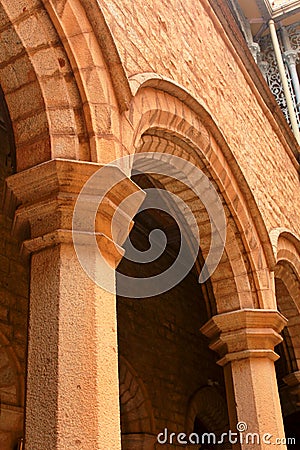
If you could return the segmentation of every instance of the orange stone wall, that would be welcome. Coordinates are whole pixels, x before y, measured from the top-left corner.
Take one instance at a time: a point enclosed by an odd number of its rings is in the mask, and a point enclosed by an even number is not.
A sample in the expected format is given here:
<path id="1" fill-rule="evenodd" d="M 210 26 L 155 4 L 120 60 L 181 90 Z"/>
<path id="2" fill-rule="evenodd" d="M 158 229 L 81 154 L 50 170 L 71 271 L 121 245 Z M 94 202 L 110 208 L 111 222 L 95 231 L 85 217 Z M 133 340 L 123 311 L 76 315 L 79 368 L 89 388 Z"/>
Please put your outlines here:
<path id="1" fill-rule="evenodd" d="M 299 208 L 298 182 L 299 176 L 296 168 L 289 156 L 287 141 L 272 116 L 208 1 L 167 2 L 158 0 L 147 2 L 125 0 L 121 2 L 101 0 L 100 7 L 109 26 L 126 74 L 129 78 L 141 73 L 150 72 L 166 77 L 187 89 L 209 112 L 223 135 L 242 171 L 255 198 L 268 230 L 278 227 L 288 228 L 299 236 L 300 227 L 296 212 Z M 88 57 L 84 40 L 79 36 L 81 31 L 92 34 L 83 15 L 84 8 L 77 8 L 78 17 L 69 14 L 64 33 L 54 16 L 49 17 L 49 3 L 36 0 L 29 3 L 13 2 L 0 4 L 0 25 L 1 39 L 6 45 L 1 47 L 0 60 L 0 79 L 12 117 L 19 152 L 18 163 L 19 171 L 53 156 L 66 158 L 89 159 L 87 129 L 90 136 L 94 133 L 109 139 L 101 144 L 103 155 L 98 158 L 109 159 L 104 153 L 111 150 L 111 140 L 120 138 L 116 130 L 117 114 L 106 66 L 101 73 L 92 74 L 91 69 L 100 62 L 94 41 L 90 48 L 98 58 Z M 58 16 L 64 17 L 65 1 L 51 2 L 56 7 Z M 98 88 L 100 76 L 106 85 L 106 98 Z M 82 14 L 82 28 L 75 22 Z M 70 60 L 72 54 L 77 61 Z M 123 82 L 123 92 L 127 88 Z"/>
<path id="2" fill-rule="evenodd" d="M 186 88 L 209 111 L 228 143 L 246 179 L 255 198 L 268 230 L 278 227 L 286 227 L 300 236 L 300 227 L 298 213 L 300 205 L 299 186 L 299 175 L 280 140 L 281 132 L 264 104 L 258 91 L 221 26 L 216 16 L 207 0 L 196 2 L 192 0 L 171 2 L 156 0 L 146 2 L 125 0 L 121 2 L 101 0 L 101 4 L 116 43 L 128 77 L 144 72 L 152 72 L 167 77 Z"/>

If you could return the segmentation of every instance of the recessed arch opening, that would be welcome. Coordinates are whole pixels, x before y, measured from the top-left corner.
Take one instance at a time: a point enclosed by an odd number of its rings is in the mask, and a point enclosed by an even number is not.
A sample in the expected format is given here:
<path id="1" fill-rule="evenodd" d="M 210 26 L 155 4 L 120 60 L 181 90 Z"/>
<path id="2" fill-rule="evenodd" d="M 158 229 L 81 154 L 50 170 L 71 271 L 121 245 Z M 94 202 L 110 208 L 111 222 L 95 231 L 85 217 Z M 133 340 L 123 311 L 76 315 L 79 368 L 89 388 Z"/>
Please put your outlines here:
<path id="1" fill-rule="evenodd" d="M 118 330 L 120 354 L 131 361 L 146 386 L 154 411 L 154 416 L 157 434 L 167 426 L 170 432 L 176 429 L 185 429 L 186 421 L 185 413 L 189 400 L 194 392 L 201 386 L 213 385 L 219 386 L 221 391 L 225 392 L 223 369 L 216 364 L 218 356 L 209 349 L 207 340 L 198 330 L 211 317 L 221 311 L 229 311 L 240 306 L 238 302 L 240 298 L 250 294 L 249 301 L 253 307 L 254 282 L 251 278 L 251 270 L 247 254 L 243 249 L 243 241 L 239 239 L 234 219 L 230 214 L 225 200 L 219 190 L 228 223 L 228 241 L 215 274 L 201 286 L 197 281 L 210 244 L 210 226 L 207 213 L 192 193 L 183 189 L 183 183 L 167 175 L 136 172 L 133 162 L 132 179 L 143 189 L 151 188 L 171 191 L 189 205 L 198 218 L 197 223 L 203 234 L 195 263 L 184 279 L 169 290 L 153 297 L 139 298 L 130 298 L 118 295 Z M 126 253 L 116 272 L 142 278 L 156 273 L 172 264 L 178 250 L 179 234 L 173 219 L 161 212 L 157 212 L 154 208 L 137 214 L 129 238 L 137 249 L 144 251 L 149 251 L 149 233 L 156 228 L 163 229 L 167 236 L 167 251 L 163 253 L 153 265 L 146 268 L 139 262 L 135 264 L 126 261 Z M 215 189 L 219 189 L 217 184 L 212 178 L 206 165 L 202 162 L 197 161 L 197 155 L 190 146 L 188 142 L 184 142 L 178 135 L 154 128 L 143 134 L 140 146 L 136 154 L 153 151 L 177 155 L 201 168 L 212 182 Z M 183 223 L 183 239 L 188 247 L 189 223 Z M 185 222 L 175 204 L 171 206 L 172 216 Z M 244 285 L 245 295 L 241 294 L 237 287 L 242 277 L 248 280 L 248 284 Z M 218 298 L 223 298 L 223 303 L 218 305 Z M 226 424 L 228 420 L 225 401 L 225 408 Z M 238 272 L 243 267 L 245 272 Z M 194 427 L 196 418 L 192 421 Z M 172 419 L 176 414 L 176 420 Z"/>
<path id="2" fill-rule="evenodd" d="M 290 261 L 280 259 L 275 268 L 275 282 L 276 298 L 279 311 L 288 319 L 288 323 L 281 333 L 283 340 L 275 349 L 280 357 L 275 363 L 276 372 L 284 423 L 286 438 L 294 438 L 296 441 L 296 446 L 300 444 L 299 422 L 300 416 L 299 393 L 299 386 L 290 381 L 293 376 L 299 372 L 299 343 L 298 332 L 300 324 L 299 315 L 299 308 L 297 302 L 298 297 L 296 293 L 300 288 L 298 275 Z M 287 449 L 293 449 L 295 445 L 287 444 Z"/>

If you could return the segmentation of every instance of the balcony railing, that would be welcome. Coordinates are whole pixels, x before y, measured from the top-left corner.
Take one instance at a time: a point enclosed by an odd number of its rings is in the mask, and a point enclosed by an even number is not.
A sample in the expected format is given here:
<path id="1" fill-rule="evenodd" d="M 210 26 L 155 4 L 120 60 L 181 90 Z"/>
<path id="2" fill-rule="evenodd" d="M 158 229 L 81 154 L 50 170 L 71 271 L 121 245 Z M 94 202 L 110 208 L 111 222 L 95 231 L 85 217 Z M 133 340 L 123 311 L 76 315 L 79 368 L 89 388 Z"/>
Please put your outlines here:
<path id="1" fill-rule="evenodd" d="M 291 94 L 295 114 L 299 129 L 300 129 L 300 119 L 299 100 L 300 92 L 297 92 L 297 87 L 293 84 L 291 67 L 293 63 L 296 70 L 296 75 L 298 78 L 298 74 L 300 59 L 300 22 L 287 27 L 282 30 L 277 32 L 278 39 L 284 63 L 286 77 L 288 82 L 289 90 Z M 291 124 L 290 115 L 287 107 L 287 103 L 280 75 L 272 41 L 270 35 L 267 35 L 260 40 L 260 52 L 258 62 L 264 71 L 264 75 L 272 93 L 283 112 L 288 123 Z M 283 31 L 285 35 L 285 39 L 282 38 Z M 284 40 L 286 41 L 284 46 Z"/>

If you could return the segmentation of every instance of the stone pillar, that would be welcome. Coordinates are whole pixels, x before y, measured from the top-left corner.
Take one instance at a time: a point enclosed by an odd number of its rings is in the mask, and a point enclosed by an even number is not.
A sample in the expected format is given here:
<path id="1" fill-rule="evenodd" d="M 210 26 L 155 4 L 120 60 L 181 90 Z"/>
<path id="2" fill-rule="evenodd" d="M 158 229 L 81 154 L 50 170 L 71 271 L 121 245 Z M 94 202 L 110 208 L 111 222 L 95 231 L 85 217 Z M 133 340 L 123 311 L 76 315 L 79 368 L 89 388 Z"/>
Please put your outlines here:
<path id="1" fill-rule="evenodd" d="M 248 449 L 251 443 L 251 449 L 267 449 L 278 438 L 284 438 L 284 430 L 275 371 L 274 362 L 278 357 L 273 349 L 282 339 L 279 333 L 286 324 L 286 320 L 279 312 L 271 310 L 258 310 L 244 309 L 214 316 L 210 321 L 201 328 L 201 332 L 211 340 L 210 348 L 218 352 L 221 358 L 218 362 L 224 369 L 231 432 L 236 432 L 238 423 L 245 423 L 247 430 L 237 436 L 239 441 L 232 447 L 236 449 Z M 255 438 L 255 442 L 242 442 L 246 437 L 247 433 L 258 433 L 260 439 Z M 287 448 L 283 443 L 275 447 L 281 449 Z M 243 429 L 242 424 L 238 428 Z"/>
<path id="2" fill-rule="evenodd" d="M 75 202 L 83 185 L 101 166 L 95 164 L 61 160 L 53 160 L 10 177 L 7 182 L 6 203 L 17 205 L 14 230 L 24 241 L 23 248 L 25 253 L 31 254 L 31 275 L 26 408 L 25 417 L 25 448 L 29 450 L 49 449 L 54 450 L 101 450 L 119 450 L 121 446 L 119 409 L 118 354 L 117 344 L 116 295 L 106 291 L 95 283 L 82 268 L 75 252 L 72 237 L 72 219 Z M 96 215 L 98 243 L 102 254 L 114 268 L 123 256 L 107 235 L 109 222 L 123 197 L 140 190 L 136 185 L 122 174 L 119 178 L 124 180 L 114 190 L 113 195 L 107 194 Z M 87 245 L 83 247 L 87 258 L 95 259 L 94 248 Z M 98 192 L 89 192 L 89 200 L 97 202 Z M 118 168 L 110 168 L 107 177 L 120 172 Z M 127 235 L 120 233 L 121 239 L 117 244 L 122 244 Z M 143 197 L 134 205 L 137 210 Z M 104 276 L 112 276 L 110 272 Z"/>

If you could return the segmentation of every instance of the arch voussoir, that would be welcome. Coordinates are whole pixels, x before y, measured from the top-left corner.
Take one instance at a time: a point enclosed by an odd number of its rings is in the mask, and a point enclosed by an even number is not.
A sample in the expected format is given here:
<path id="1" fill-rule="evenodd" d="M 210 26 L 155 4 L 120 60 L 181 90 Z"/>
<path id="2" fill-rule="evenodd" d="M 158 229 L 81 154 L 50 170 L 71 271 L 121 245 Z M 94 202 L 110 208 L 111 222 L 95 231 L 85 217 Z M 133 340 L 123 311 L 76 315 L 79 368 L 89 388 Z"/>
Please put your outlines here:
<path id="1" fill-rule="evenodd" d="M 75 159 L 86 159 L 86 148 L 80 144 L 80 137 L 84 135 L 85 131 L 79 119 L 81 106 L 78 100 L 77 89 L 69 62 L 56 30 L 41 2 L 32 2 L 26 7 L 20 7 L 20 2 L 14 2 L 4 0 L 1 4 L 2 16 L 5 16 L 5 26 L 1 30 L 2 35 L 10 33 L 10 38 L 5 52 L 1 51 L 0 58 L 0 83 L 4 92 L 12 121 L 15 136 L 17 159 L 17 170 L 23 170 L 55 157 Z M 14 65 L 19 72 L 12 73 Z M 15 73 L 22 74 L 16 78 Z"/>
<path id="2" fill-rule="evenodd" d="M 131 140 L 127 136 L 128 153 L 145 151 L 164 152 L 185 158 L 201 168 L 209 177 L 222 197 L 224 207 L 228 210 L 227 219 L 235 231 L 230 233 L 225 246 L 225 254 L 228 260 L 228 268 L 226 272 L 224 261 L 211 277 L 217 299 L 218 312 L 239 308 L 275 308 L 273 282 L 269 267 L 274 264 L 274 259 L 267 233 L 261 236 L 260 214 L 252 214 L 249 205 L 249 199 L 252 195 L 249 191 L 246 196 L 240 186 L 243 178 L 240 172 L 235 173 L 232 166 L 229 162 L 233 160 L 233 155 L 228 159 L 220 145 L 220 139 L 215 139 L 211 132 L 213 125 L 208 123 L 208 115 L 200 105 L 197 110 L 194 102 L 192 108 L 178 97 L 166 91 L 162 92 L 147 85 L 138 88 L 130 106 L 128 113 L 124 113 L 123 126 L 128 129 L 128 121 L 131 125 Z M 210 240 L 206 240 L 201 249 L 204 255 L 208 253 Z M 204 234 L 208 234 L 203 221 L 203 211 L 198 210 L 201 217 Z M 228 275 L 232 282 L 226 284 L 221 270 Z"/>

